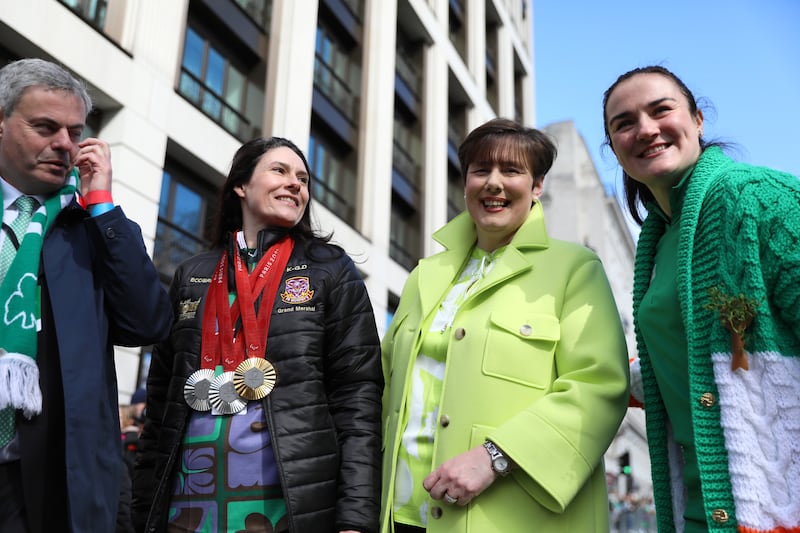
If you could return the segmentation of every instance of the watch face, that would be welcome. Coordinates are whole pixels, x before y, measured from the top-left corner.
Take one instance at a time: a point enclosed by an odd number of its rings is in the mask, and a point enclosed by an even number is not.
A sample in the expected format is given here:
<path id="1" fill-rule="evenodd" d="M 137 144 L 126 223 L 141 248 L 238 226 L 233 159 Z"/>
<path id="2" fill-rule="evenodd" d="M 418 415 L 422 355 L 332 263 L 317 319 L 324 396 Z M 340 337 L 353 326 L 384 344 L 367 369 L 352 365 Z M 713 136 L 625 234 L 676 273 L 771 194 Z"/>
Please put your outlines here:
<path id="1" fill-rule="evenodd" d="M 505 472 L 509 469 L 509 464 L 506 458 L 502 457 L 498 457 L 500 458 L 495 459 L 493 463 L 494 469 L 498 472 Z"/>

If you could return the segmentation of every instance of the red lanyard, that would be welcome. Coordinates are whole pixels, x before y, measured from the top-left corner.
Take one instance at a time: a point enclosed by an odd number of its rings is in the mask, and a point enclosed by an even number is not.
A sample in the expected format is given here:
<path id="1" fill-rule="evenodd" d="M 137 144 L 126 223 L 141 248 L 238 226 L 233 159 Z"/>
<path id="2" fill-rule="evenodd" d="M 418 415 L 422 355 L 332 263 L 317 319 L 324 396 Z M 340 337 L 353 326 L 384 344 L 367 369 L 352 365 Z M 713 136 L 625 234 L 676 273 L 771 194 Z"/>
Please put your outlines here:
<path id="1" fill-rule="evenodd" d="M 272 309 L 278 288 L 293 248 L 294 242 L 290 237 L 285 237 L 266 252 L 252 273 L 248 275 L 246 267 L 238 251 L 234 255 L 234 265 L 236 289 L 236 300 L 229 306 L 227 275 L 227 253 L 223 252 L 216 269 L 206 296 L 206 305 L 203 319 L 201 352 L 202 368 L 213 369 L 221 363 L 225 372 L 232 371 L 246 358 L 264 356 Z M 239 317 L 241 309 L 242 329 L 234 336 L 233 325 Z M 260 293 L 263 297 L 257 314 L 255 311 L 255 301 Z M 244 348 L 239 347 L 243 336 Z M 278 274 L 268 276 L 274 269 Z"/>

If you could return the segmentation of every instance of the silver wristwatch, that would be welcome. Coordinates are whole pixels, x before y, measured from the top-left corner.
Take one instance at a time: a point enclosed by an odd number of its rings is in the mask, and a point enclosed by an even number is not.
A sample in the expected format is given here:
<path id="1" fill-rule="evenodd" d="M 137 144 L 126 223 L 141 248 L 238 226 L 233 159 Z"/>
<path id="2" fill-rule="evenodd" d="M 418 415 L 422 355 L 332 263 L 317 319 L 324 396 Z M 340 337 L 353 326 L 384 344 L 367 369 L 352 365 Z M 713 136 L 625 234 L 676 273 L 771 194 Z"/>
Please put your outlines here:
<path id="1" fill-rule="evenodd" d="M 489 454 L 491 459 L 491 466 L 494 472 L 501 476 L 505 476 L 509 474 L 511 470 L 511 462 L 496 446 L 493 442 L 486 440 L 483 445 Z"/>

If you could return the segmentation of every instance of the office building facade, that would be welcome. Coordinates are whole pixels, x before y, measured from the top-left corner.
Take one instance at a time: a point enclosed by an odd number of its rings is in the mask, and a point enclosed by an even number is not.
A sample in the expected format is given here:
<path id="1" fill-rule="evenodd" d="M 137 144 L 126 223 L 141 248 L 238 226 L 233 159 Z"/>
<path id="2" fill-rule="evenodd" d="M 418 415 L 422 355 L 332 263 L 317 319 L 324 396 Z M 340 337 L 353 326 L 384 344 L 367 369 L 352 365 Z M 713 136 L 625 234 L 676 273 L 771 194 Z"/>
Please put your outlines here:
<path id="1" fill-rule="evenodd" d="M 306 151 L 312 171 L 313 216 L 318 226 L 354 258 L 367 283 L 380 333 L 384 332 L 408 273 L 419 258 L 436 251 L 430 234 L 463 208 L 463 193 L 456 155 L 457 144 L 470 129 L 497 115 L 534 125 L 532 0 L 166 0 L 0 0 L 0 64 L 22 57 L 39 57 L 59 62 L 87 83 L 96 105 L 89 119 L 89 133 L 111 143 L 115 200 L 140 226 L 165 286 L 181 260 L 207 247 L 216 208 L 215 199 L 236 149 L 250 137 L 275 135 L 290 138 Z M 116 350 L 121 401 L 125 401 L 146 376 L 149 348 Z"/>

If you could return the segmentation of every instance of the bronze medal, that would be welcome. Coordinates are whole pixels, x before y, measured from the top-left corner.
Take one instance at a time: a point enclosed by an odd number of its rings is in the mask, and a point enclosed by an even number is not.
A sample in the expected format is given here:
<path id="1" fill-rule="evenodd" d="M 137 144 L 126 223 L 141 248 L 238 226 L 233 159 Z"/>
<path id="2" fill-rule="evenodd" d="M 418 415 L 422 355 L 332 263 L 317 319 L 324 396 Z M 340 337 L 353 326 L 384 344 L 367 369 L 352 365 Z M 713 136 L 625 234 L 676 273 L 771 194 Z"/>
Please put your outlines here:
<path id="1" fill-rule="evenodd" d="M 209 399 L 213 412 L 221 414 L 234 414 L 243 410 L 246 404 L 243 398 L 239 396 L 234 386 L 233 381 L 234 372 L 228 371 L 216 376 L 211 383 L 209 395 Z"/>
<path id="2" fill-rule="evenodd" d="M 274 388 L 276 381 L 276 372 L 273 365 L 270 362 L 262 358 L 252 357 L 245 360 L 238 365 L 234 373 L 233 381 L 235 389 L 240 396 L 248 400 L 259 400 L 267 396 Z"/>
<path id="3" fill-rule="evenodd" d="M 203 412 L 211 410 L 211 404 L 209 400 L 209 396 L 211 383 L 214 378 L 214 371 L 210 369 L 201 369 L 194 372 L 187 380 L 184 387 L 184 397 L 188 405 L 195 410 Z"/>

